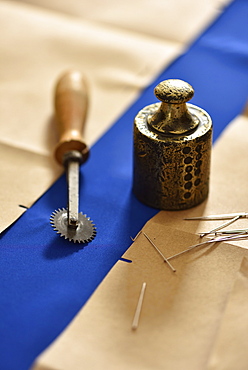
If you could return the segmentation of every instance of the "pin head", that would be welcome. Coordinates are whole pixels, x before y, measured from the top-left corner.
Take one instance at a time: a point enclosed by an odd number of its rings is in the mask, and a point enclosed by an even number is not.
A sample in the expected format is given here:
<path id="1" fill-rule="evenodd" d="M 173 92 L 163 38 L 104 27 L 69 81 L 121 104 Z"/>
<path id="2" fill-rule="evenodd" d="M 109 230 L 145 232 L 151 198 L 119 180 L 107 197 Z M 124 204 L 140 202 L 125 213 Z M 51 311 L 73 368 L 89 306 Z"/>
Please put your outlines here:
<path id="1" fill-rule="evenodd" d="M 148 124 L 151 130 L 167 135 L 182 135 L 195 129 L 199 125 L 199 121 L 196 116 L 191 115 L 187 107 L 186 102 L 192 98 L 194 94 L 194 90 L 192 86 L 186 82 L 178 79 L 171 79 L 160 82 L 156 87 L 154 91 L 156 97 L 162 102 L 157 112 L 148 118 Z"/>

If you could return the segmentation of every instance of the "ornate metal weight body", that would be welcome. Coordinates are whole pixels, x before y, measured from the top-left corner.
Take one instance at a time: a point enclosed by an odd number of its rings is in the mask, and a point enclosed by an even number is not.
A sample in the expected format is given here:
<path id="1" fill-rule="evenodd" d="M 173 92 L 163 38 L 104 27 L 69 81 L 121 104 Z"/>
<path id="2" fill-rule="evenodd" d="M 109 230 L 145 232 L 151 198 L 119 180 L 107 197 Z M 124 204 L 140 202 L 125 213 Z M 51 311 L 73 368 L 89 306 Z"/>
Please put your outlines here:
<path id="1" fill-rule="evenodd" d="M 146 106 L 136 116 L 134 122 L 134 137 L 133 192 L 139 200 L 147 205 L 160 209 L 169 210 L 180 210 L 193 207 L 205 200 L 208 194 L 209 186 L 210 163 L 212 140 L 212 122 L 210 116 L 202 109 L 194 105 L 186 103 L 193 97 L 194 93 L 192 86 L 181 80 L 172 79 L 161 82 L 155 89 L 155 95 L 163 103 L 157 103 Z"/>

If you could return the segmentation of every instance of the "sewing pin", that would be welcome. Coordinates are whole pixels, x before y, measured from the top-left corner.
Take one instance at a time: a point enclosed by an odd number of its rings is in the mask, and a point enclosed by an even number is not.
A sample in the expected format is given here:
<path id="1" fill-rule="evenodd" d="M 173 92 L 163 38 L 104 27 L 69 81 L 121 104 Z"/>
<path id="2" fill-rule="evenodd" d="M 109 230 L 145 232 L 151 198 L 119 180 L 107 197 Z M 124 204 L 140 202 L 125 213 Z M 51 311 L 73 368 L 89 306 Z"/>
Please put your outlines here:
<path id="1" fill-rule="evenodd" d="M 135 313 L 132 324 L 132 330 L 136 330 L 138 327 L 139 320 L 141 312 L 144 296 L 145 291 L 146 287 L 146 282 L 143 282 L 138 301 Z"/>
<path id="2" fill-rule="evenodd" d="M 192 250 L 193 249 L 197 247 L 199 247 L 206 244 L 220 242 L 228 240 L 235 237 L 232 236 L 222 237 L 221 236 L 216 238 L 208 240 L 204 242 L 199 243 L 192 246 L 183 251 L 176 254 L 167 258 L 167 260 L 169 260 L 185 253 Z M 239 236 L 240 238 L 240 235 Z"/>
<path id="3" fill-rule="evenodd" d="M 215 239 L 207 240 L 207 241 L 196 244 L 188 248 L 187 249 L 180 252 L 167 258 L 167 260 L 170 260 L 187 252 L 190 251 L 195 248 L 209 243 L 213 243 L 218 242 L 217 238 Z"/>
<path id="4" fill-rule="evenodd" d="M 201 243 L 196 244 L 190 247 L 185 250 L 178 253 L 169 257 L 167 257 L 167 260 L 170 260 L 183 254 L 190 251 L 195 248 L 198 247 L 202 246 L 206 244 L 221 242 L 226 241 L 233 240 L 237 240 L 242 239 L 246 237 L 247 232 L 242 233 L 244 234 L 233 235 L 223 236 L 218 236 L 217 238 L 211 239 Z"/>
<path id="5" fill-rule="evenodd" d="M 172 266 L 168 260 L 168 257 L 167 259 L 155 244 L 143 230 L 143 233 L 144 235 L 157 251 L 161 256 L 163 258 L 164 262 L 166 262 L 172 270 L 174 272 L 176 272 L 176 269 Z"/>
<path id="6" fill-rule="evenodd" d="M 136 240 L 142 232 L 142 230 L 140 230 L 134 238 L 130 237 L 133 242 L 137 241 Z"/>
<path id="7" fill-rule="evenodd" d="M 219 242 L 233 240 L 241 240 L 247 238 L 247 232 L 242 232 L 244 233 L 240 233 L 235 235 L 221 236 L 219 236 L 218 239 Z"/>
<path id="8" fill-rule="evenodd" d="M 235 222 L 237 220 L 241 218 L 241 217 L 242 216 L 238 215 L 236 216 L 230 220 L 219 226 L 207 232 L 201 233 L 200 236 L 201 238 L 205 236 L 215 232 L 224 228 Z"/>
<path id="9" fill-rule="evenodd" d="M 230 234 L 248 234 L 248 230 L 247 228 L 245 229 L 237 229 L 227 230 L 223 230 L 220 232 L 215 232 L 215 235 L 218 236 Z"/>
<path id="10" fill-rule="evenodd" d="M 238 216 L 240 217 L 238 218 L 246 218 L 248 217 L 248 213 L 244 212 L 240 212 L 238 213 L 223 214 L 215 215 L 202 216 L 196 217 L 191 217 L 183 219 L 185 220 L 225 220 L 232 219 Z"/>

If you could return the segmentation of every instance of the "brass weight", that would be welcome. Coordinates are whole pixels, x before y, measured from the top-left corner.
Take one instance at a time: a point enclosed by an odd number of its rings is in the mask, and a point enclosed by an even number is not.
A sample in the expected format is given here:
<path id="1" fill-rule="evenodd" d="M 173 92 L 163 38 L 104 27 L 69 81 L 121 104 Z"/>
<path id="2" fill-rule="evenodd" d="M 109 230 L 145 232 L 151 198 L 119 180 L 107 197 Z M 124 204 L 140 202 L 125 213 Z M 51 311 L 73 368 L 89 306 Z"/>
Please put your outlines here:
<path id="1" fill-rule="evenodd" d="M 133 173 L 133 192 L 140 201 L 155 208 L 166 210 L 181 210 L 193 207 L 205 200 L 208 195 L 209 188 L 210 163 L 212 140 L 212 121 L 207 112 L 197 106 L 187 103 L 194 95 L 194 91 L 191 85 L 181 80 L 175 79 L 169 79 L 158 84 L 154 91 L 156 97 L 163 103 L 154 103 L 143 108 L 136 116 L 134 122 L 134 150 Z"/>

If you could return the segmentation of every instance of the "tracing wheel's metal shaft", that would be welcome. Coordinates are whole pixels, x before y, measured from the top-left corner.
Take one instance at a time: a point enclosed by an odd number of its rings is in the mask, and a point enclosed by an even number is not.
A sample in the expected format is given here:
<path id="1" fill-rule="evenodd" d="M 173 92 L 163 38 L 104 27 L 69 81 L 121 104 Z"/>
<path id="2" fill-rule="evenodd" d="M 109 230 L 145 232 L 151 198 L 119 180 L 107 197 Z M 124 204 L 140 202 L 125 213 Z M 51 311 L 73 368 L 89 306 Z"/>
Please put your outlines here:
<path id="1" fill-rule="evenodd" d="M 79 170 L 80 164 L 82 160 L 82 156 L 80 152 L 76 151 L 71 151 L 66 153 L 64 159 L 64 163 L 66 170 L 67 174 L 68 192 L 68 227 L 73 228 L 77 228 L 78 224 L 79 199 Z"/>
<path id="2" fill-rule="evenodd" d="M 68 193 L 68 226 L 74 228 L 76 228 L 78 224 L 78 210 L 79 198 L 78 194 L 79 190 L 79 163 L 75 161 L 70 161 L 67 168 Z"/>

